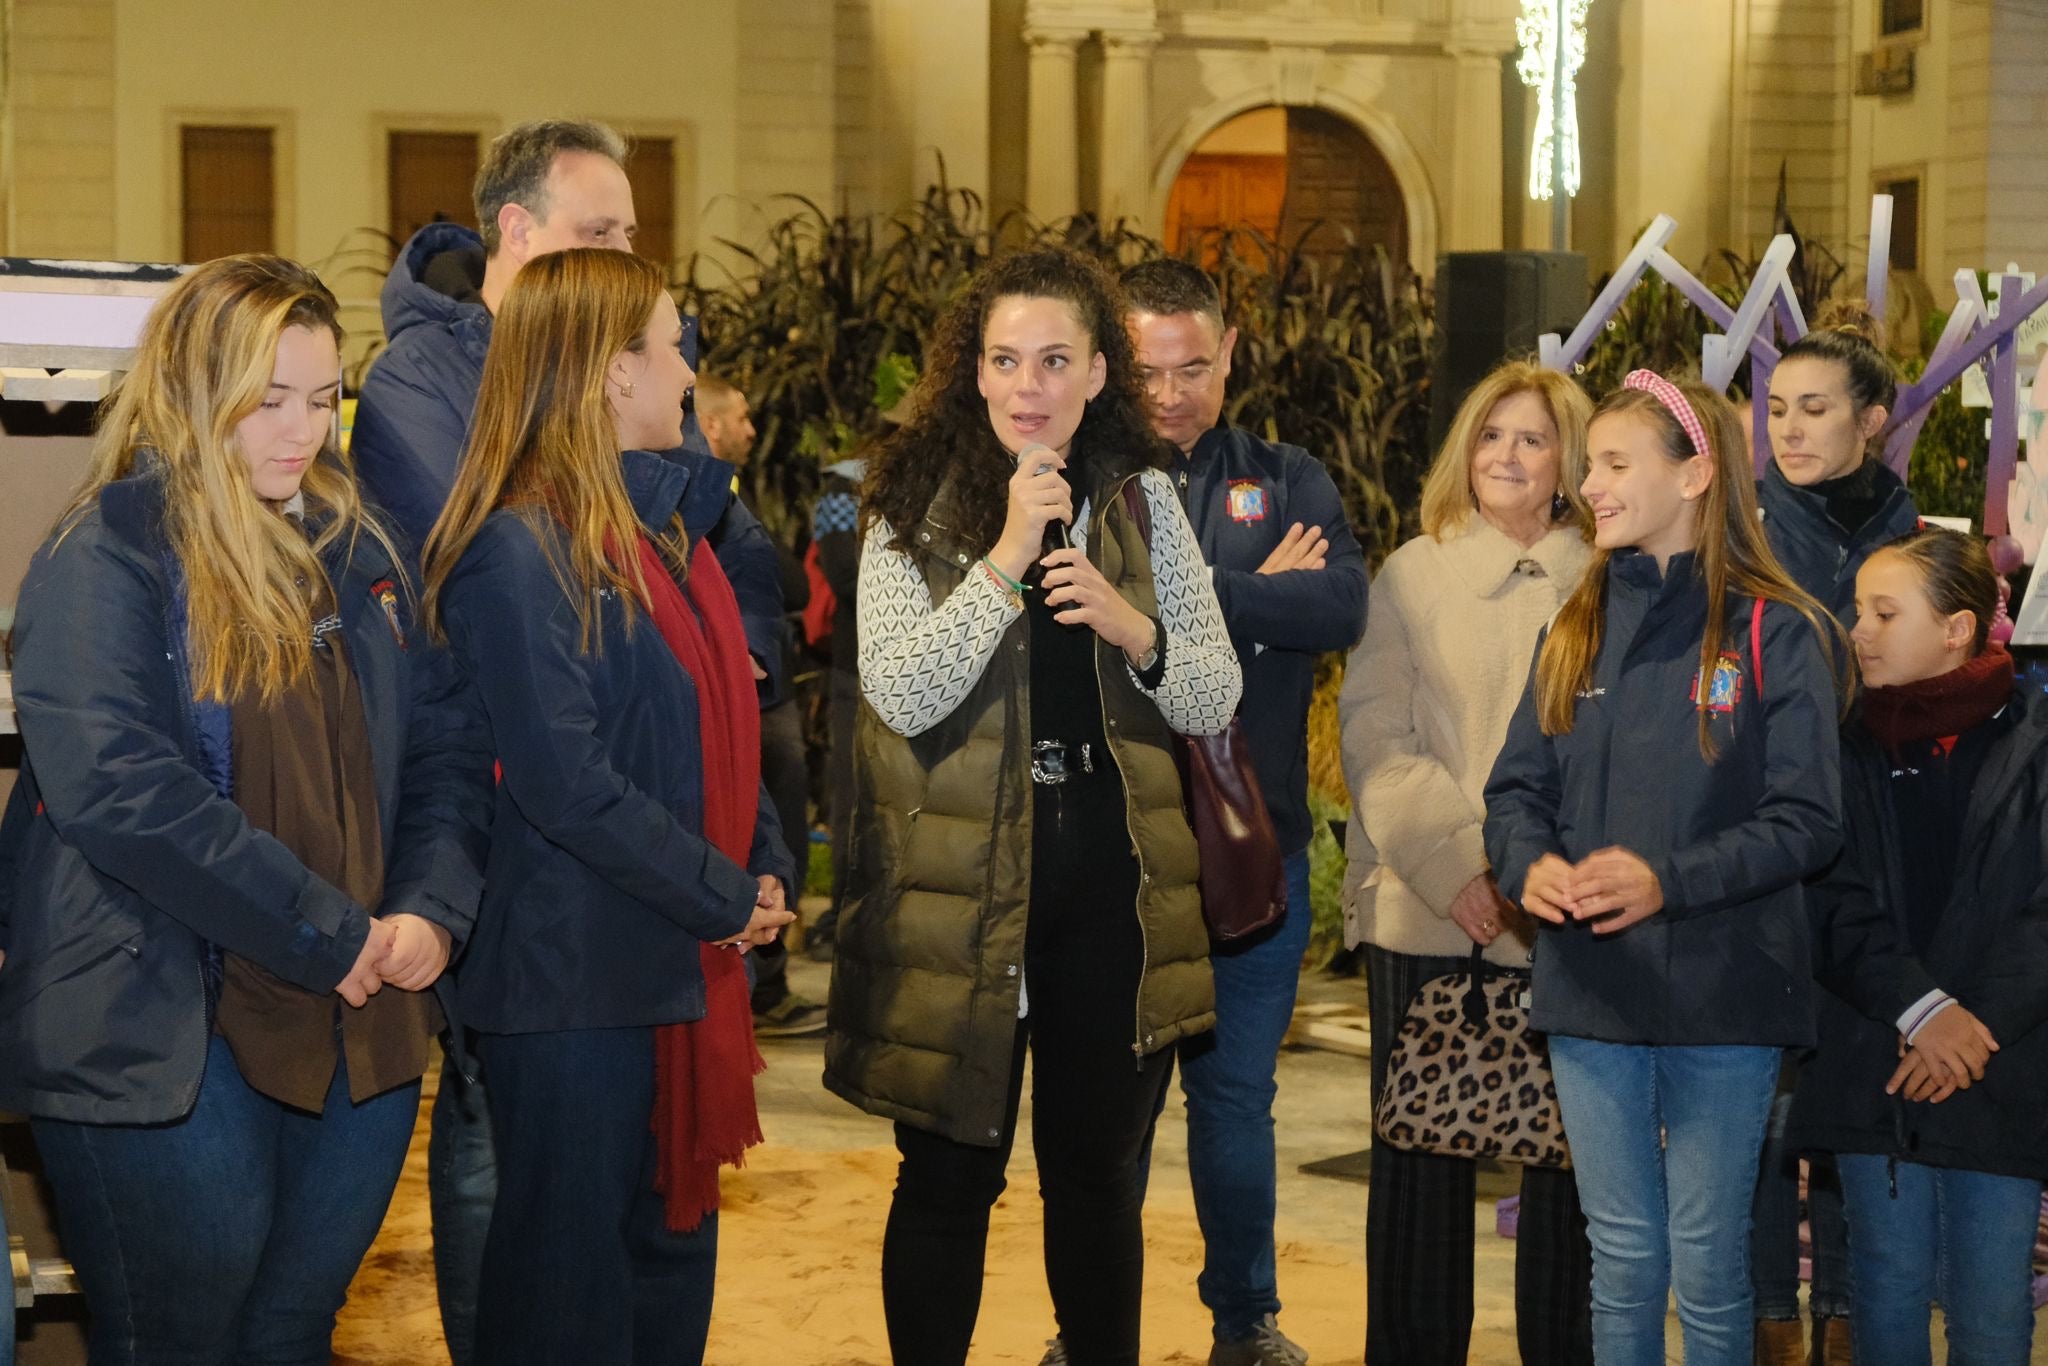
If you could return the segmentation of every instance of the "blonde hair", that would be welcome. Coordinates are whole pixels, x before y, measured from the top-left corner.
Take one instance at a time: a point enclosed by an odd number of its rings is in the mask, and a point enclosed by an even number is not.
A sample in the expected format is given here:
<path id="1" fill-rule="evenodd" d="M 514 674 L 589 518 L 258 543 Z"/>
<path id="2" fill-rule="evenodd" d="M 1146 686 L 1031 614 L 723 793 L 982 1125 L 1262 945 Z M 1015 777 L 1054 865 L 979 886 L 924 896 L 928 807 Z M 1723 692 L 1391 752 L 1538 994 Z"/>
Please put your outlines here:
<path id="1" fill-rule="evenodd" d="M 1557 522 L 1575 521 L 1589 538 L 1592 521 L 1580 490 L 1586 471 L 1586 434 L 1593 403 L 1570 376 L 1526 360 L 1512 359 L 1498 366 L 1478 383 L 1461 403 L 1423 485 L 1420 519 L 1424 532 L 1437 540 L 1464 527 L 1476 504 L 1471 482 L 1472 457 L 1487 419 L 1500 402 L 1520 393 L 1532 393 L 1543 403 L 1557 430 L 1559 442 L 1558 489 L 1569 505 Z"/>
<path id="2" fill-rule="evenodd" d="M 1739 413 L 1723 395 L 1693 380 L 1672 381 L 1701 420 L 1709 450 L 1697 452 L 1678 419 L 1653 393 L 1631 388 L 1616 389 L 1600 404 L 1594 416 L 1633 415 L 1649 424 L 1674 463 L 1705 454 L 1713 465 L 1713 477 L 1696 504 L 1698 569 L 1707 587 L 1707 613 L 1699 653 L 1702 680 L 1711 679 L 1724 648 L 1729 594 L 1789 605 L 1807 620 L 1819 637 L 1833 647 L 1844 705 L 1853 686 L 1847 642 L 1839 624 L 1817 601 L 1797 586 L 1779 563 L 1764 536 L 1755 500 L 1754 483 Z M 1573 729 L 1577 696 L 1591 689 L 1601 643 L 1610 552 L 1601 549 L 1553 621 L 1539 654 L 1535 682 L 1539 720 L 1544 734 L 1557 735 Z M 1717 756 L 1709 726 L 1709 688 L 1701 686 L 1696 703 L 1701 753 L 1711 762 Z"/>
<path id="3" fill-rule="evenodd" d="M 616 590 L 627 631 L 651 600 L 635 549 L 641 528 L 625 487 L 617 431 L 605 384 L 608 364 L 623 351 L 640 352 L 648 345 L 647 324 L 665 285 L 661 268 L 643 258 L 609 249 L 577 248 L 538 256 L 518 271 L 496 315 L 468 439 L 448 501 L 426 540 L 423 618 L 436 639 L 446 638 L 439 597 L 448 577 L 493 510 L 514 508 L 533 526 L 558 585 L 577 610 L 582 650 L 593 653 L 601 640 L 604 590 Z M 683 534 L 678 521 L 656 544 L 679 573 L 683 561 Z M 566 563 L 542 525 L 551 517 L 568 535 Z"/>
<path id="4" fill-rule="evenodd" d="M 161 479 L 164 495 L 164 532 L 184 576 L 194 699 L 224 701 L 252 692 L 269 701 L 304 676 L 312 661 L 312 585 L 327 581 L 320 554 L 338 540 L 367 530 L 397 566 L 403 565 L 384 529 L 366 513 L 351 473 L 331 440 L 308 466 L 301 483 L 312 540 L 257 496 L 236 429 L 269 395 L 280 335 L 293 326 L 342 337 L 335 299 L 315 273 L 296 263 L 270 255 L 238 255 L 209 261 L 180 279 L 150 310 L 132 367 L 106 406 L 86 479 L 59 523 L 60 540 L 111 484 L 144 469 Z"/>

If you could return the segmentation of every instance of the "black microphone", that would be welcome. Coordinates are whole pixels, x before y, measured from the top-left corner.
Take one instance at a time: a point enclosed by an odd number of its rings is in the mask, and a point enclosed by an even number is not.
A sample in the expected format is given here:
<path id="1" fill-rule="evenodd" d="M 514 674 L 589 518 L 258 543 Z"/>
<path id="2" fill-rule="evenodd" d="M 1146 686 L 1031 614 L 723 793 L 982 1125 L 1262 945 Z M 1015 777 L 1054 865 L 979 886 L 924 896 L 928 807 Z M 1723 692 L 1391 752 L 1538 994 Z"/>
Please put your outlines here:
<path id="1" fill-rule="evenodd" d="M 1029 459 L 1037 458 L 1040 462 L 1034 471 L 1034 475 L 1041 475 L 1056 470 L 1053 461 L 1045 458 L 1056 454 L 1051 448 L 1041 443 L 1034 442 L 1027 445 L 1018 452 L 1017 459 L 1020 465 Z M 1042 546 L 1046 554 L 1054 550 L 1072 548 L 1066 522 L 1056 519 L 1046 524 Z"/>

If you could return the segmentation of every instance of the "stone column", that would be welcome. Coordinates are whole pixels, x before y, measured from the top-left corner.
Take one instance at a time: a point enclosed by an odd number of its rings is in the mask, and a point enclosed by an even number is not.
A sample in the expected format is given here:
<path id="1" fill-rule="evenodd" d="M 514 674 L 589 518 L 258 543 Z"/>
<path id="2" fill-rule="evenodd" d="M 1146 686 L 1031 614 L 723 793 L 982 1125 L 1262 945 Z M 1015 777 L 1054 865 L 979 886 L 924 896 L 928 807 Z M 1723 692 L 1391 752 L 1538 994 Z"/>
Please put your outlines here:
<path id="1" fill-rule="evenodd" d="M 1024 35 L 1030 50 L 1027 149 L 1027 206 L 1032 216 L 1048 222 L 1073 215 L 1079 207 L 1077 47 L 1088 36 L 1085 30 L 1032 27 Z"/>
<path id="2" fill-rule="evenodd" d="M 1099 216 L 1106 226 L 1121 218 L 1135 219 L 1142 231 L 1156 231 L 1157 225 L 1150 222 L 1150 60 L 1161 35 L 1151 30 L 1105 30 L 1102 35 L 1104 62 L 1099 154 L 1100 179 Z"/>
<path id="3" fill-rule="evenodd" d="M 1493 250 L 1503 246 L 1503 118 L 1501 98 L 1501 53 L 1483 48 L 1454 45 L 1449 54 L 1454 65 L 1451 171 L 1443 245 L 1446 250 Z"/>

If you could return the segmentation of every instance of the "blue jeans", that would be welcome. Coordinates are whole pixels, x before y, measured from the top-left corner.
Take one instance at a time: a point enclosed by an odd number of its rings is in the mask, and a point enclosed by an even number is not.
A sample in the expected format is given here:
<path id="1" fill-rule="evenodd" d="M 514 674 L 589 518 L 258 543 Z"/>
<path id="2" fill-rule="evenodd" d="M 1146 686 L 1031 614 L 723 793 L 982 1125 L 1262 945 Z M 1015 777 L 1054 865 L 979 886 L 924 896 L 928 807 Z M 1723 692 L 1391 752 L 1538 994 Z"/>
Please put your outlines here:
<path id="1" fill-rule="evenodd" d="M 654 1029 L 643 1027 L 484 1036 L 479 1047 L 490 1078 L 488 1096 L 500 1181 L 486 1244 L 477 1304 L 476 1357 L 492 1366 L 701 1366 L 711 1318 L 717 1246 L 716 1213 L 687 1235 L 668 1231 L 663 1198 L 655 1191 L 656 1145 L 651 1127 L 655 1082 Z"/>
<path id="2" fill-rule="evenodd" d="M 445 1060 L 432 1112 L 428 1159 L 430 1211 L 437 1294 L 451 1366 L 474 1366 L 478 1285 L 498 1182 L 496 1161 L 480 1061 L 472 1055 L 467 1060 L 467 1077 L 452 1048 Z"/>
<path id="3" fill-rule="evenodd" d="M 165 1125 L 119 1126 L 35 1120 L 33 1134 L 55 1197 L 62 1237 L 91 1311 L 91 1361 L 103 1366 L 328 1366 L 333 1328 L 350 1282 L 382 1223 L 402 1166 L 418 1110 L 419 1084 L 398 1087 L 358 1105 L 349 1100 L 345 1065 L 338 1065 L 323 1116 L 280 1105 L 245 1085 L 225 1041 L 215 1037 L 194 1109 L 185 1119 Z"/>
<path id="4" fill-rule="evenodd" d="M 1838 1157 L 1850 1229 L 1850 1251 L 1857 1287 L 1852 1319 L 1858 1366 L 1927 1366 L 1931 1361 L 1929 1304 L 1938 1300 L 1945 1314 L 1949 1366 L 2024 1366 L 2030 1359 L 2034 1320 L 2031 1262 L 2043 1191 L 2042 1181 L 1896 1162 L 1896 1198 L 1890 1158 L 1847 1154 Z"/>
<path id="5" fill-rule="evenodd" d="M 1688 1366 L 1750 1366 L 1753 1348 L 1752 1295 L 1748 1262 L 1751 1201 L 1781 1050 L 1767 1047 L 1622 1045 L 1552 1034 L 1549 1041 L 1554 1075 L 1593 1252 L 1592 1314 L 1595 1357 L 1604 1366 L 1663 1366 L 1667 1292 L 1675 1288 Z"/>
<path id="6" fill-rule="evenodd" d="M 1276 1168 L 1273 1116 L 1278 1052 L 1291 1020 L 1312 919 L 1309 901 L 1309 860 L 1305 851 L 1286 859 L 1287 911 L 1282 923 L 1247 945 L 1217 950 L 1212 955 L 1217 1007 L 1215 1030 L 1184 1045 L 1179 1059 L 1188 1112 L 1188 1163 L 1196 1210 L 1205 1241 L 1205 1264 L 1197 1284 L 1202 1301 L 1213 1312 L 1215 1338 L 1228 1342 L 1248 1338 L 1261 1317 L 1279 1312 L 1274 1239 Z"/>
<path id="7" fill-rule="evenodd" d="M 1798 1067 L 1788 1056 L 1782 1069 L 1772 1109 L 1752 1211 L 1751 1259 L 1756 1319 L 1794 1322 L 1800 1318 L 1799 1291 L 1800 1155 L 1787 1143 L 1787 1127 Z M 1850 1317 L 1852 1290 L 1842 1192 L 1833 1156 L 1819 1153 L 1810 1158 L 1806 1210 L 1812 1241 L 1811 1313 L 1815 1319 Z"/>

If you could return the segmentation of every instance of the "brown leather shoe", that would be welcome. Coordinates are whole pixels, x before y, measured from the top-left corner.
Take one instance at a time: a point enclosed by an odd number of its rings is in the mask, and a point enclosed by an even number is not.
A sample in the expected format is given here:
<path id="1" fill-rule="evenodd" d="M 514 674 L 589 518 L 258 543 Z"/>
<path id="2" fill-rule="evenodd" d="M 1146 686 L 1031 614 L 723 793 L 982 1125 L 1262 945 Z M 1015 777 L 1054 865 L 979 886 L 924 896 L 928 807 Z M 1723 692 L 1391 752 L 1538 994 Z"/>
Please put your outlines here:
<path id="1" fill-rule="evenodd" d="M 1804 1325 L 1798 1320 L 1761 1319 L 1755 1323 L 1754 1366 L 1806 1366 Z"/>
<path id="2" fill-rule="evenodd" d="M 1813 1321 L 1813 1342 L 1809 1366 L 1854 1366 L 1853 1343 L 1850 1322 L 1844 1318 L 1817 1317 Z"/>

